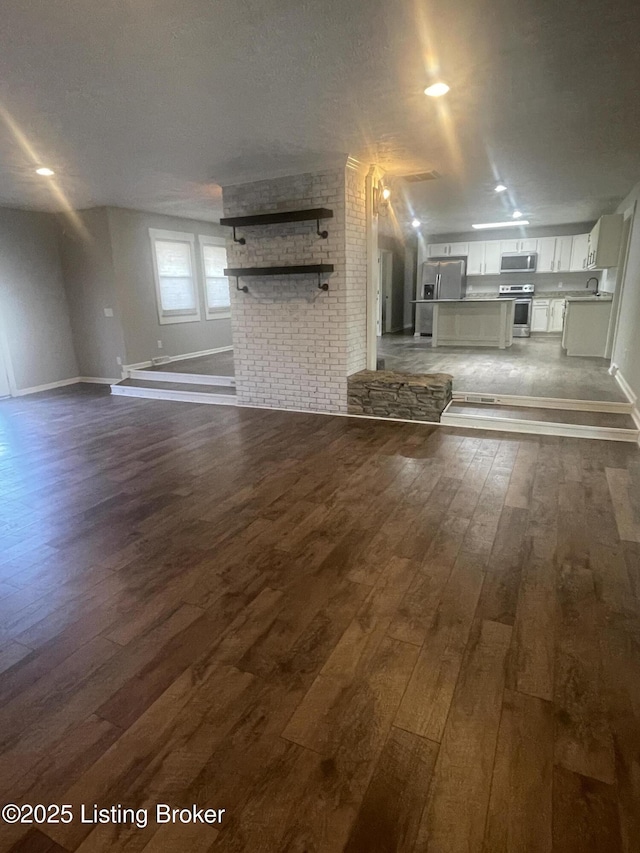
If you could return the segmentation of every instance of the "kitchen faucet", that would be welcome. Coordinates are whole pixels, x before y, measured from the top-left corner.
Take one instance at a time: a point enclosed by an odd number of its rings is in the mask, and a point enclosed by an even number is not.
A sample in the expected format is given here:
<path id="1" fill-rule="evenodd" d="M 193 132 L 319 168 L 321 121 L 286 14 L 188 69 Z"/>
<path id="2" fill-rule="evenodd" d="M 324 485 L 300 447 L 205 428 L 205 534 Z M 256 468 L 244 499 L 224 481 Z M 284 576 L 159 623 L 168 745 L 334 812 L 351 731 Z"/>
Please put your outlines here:
<path id="1" fill-rule="evenodd" d="M 588 288 L 591 282 L 594 281 L 596 282 L 596 288 L 594 294 L 594 296 L 599 296 L 599 281 L 597 277 L 593 277 L 589 278 L 586 284 L 586 288 Z"/>

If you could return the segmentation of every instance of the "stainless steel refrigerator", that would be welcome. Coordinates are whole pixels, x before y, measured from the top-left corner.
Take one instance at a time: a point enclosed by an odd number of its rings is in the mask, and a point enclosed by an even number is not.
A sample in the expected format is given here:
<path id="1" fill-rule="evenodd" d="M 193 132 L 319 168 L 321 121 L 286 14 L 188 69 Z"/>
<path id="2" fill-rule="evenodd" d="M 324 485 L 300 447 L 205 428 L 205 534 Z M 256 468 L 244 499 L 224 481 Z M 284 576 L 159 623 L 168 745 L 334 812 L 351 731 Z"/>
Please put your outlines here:
<path id="1" fill-rule="evenodd" d="M 445 260 L 441 261 L 426 261 L 422 266 L 420 299 L 448 299 L 457 300 L 464 299 L 466 294 L 466 268 L 464 260 Z M 418 327 L 415 331 L 419 334 L 432 334 L 433 322 L 433 306 L 426 303 L 420 303 L 417 315 Z"/>

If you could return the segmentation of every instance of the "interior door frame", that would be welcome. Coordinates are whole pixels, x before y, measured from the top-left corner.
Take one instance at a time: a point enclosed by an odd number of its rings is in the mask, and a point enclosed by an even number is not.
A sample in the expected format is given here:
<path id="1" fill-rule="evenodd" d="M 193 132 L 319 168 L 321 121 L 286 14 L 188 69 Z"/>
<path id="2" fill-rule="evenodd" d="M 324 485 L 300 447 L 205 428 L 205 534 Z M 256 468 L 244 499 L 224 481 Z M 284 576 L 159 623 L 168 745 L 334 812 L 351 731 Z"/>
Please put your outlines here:
<path id="1" fill-rule="evenodd" d="M 379 281 L 380 309 L 380 330 L 383 335 L 393 331 L 393 252 L 386 249 L 379 249 L 379 266 L 380 270 Z"/>
<path id="2" fill-rule="evenodd" d="M 610 359 L 613 367 L 613 359 L 616 349 L 620 319 L 620 314 L 626 278 L 629 252 L 637 208 L 637 199 L 633 205 L 624 212 L 623 233 L 620 255 L 620 261 L 616 277 L 616 285 L 613 297 L 612 309 L 604 357 Z"/>

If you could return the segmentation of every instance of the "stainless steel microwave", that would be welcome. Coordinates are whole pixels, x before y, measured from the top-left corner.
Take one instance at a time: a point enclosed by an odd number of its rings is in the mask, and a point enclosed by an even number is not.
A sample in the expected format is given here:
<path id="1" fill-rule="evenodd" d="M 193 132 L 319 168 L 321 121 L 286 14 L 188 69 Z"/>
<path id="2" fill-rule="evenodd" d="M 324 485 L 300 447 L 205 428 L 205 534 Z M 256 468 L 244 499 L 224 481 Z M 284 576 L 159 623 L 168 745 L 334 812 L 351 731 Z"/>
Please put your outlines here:
<path id="1" fill-rule="evenodd" d="M 533 252 L 527 253 L 508 253 L 502 254 L 501 258 L 500 273 L 514 273 L 521 272 L 528 273 L 535 272 L 537 264 L 537 253 Z"/>

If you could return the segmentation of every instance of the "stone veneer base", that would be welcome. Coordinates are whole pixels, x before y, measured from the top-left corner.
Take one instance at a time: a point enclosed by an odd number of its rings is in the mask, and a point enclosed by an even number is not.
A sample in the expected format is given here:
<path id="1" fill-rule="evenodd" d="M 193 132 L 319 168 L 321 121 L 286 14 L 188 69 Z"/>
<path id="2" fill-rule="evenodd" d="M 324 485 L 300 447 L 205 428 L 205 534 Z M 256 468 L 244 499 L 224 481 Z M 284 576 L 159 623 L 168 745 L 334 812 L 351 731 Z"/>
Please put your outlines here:
<path id="1" fill-rule="evenodd" d="M 374 371 L 364 370 L 348 377 L 348 413 L 373 415 L 380 417 L 399 418 L 430 422 L 439 422 L 441 414 L 452 398 L 452 376 L 444 373 L 428 374 L 416 374 L 387 371 Z"/>

